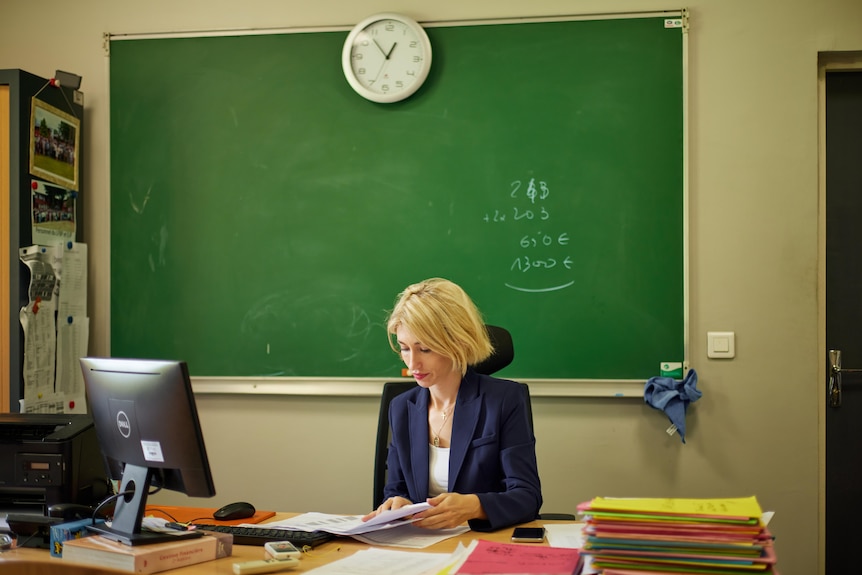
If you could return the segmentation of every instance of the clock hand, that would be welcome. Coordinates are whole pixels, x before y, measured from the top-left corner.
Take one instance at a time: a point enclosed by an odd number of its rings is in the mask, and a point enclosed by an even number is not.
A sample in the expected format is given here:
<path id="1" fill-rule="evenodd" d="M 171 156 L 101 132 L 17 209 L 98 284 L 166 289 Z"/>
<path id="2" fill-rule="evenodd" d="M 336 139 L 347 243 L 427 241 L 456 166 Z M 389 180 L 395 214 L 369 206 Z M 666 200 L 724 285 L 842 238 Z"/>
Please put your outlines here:
<path id="1" fill-rule="evenodd" d="M 397 44 L 397 42 L 393 44 L 388 53 L 384 52 L 375 39 L 374 41 L 377 46 L 383 53 L 385 58 L 383 63 L 380 68 L 374 80 L 370 85 L 375 85 L 380 76 L 386 66 L 387 61 L 389 60 L 390 56 L 394 49 Z"/>
<path id="2" fill-rule="evenodd" d="M 376 40 L 377 39 L 373 39 L 374 44 L 375 44 L 387 60 L 389 56 L 388 55 L 382 48 Z"/>
<path id="3" fill-rule="evenodd" d="M 374 79 L 371 83 L 372 87 L 376 83 L 387 64 L 387 60 L 384 60 L 377 74 Z"/>

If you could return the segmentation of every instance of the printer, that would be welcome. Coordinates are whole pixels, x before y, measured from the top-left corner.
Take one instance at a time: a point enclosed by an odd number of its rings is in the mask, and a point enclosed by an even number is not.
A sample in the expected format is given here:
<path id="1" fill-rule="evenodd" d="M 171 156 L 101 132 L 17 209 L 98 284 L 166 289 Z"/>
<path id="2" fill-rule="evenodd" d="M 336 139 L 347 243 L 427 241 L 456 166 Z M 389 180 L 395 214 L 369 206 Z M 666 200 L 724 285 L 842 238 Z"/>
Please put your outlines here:
<path id="1" fill-rule="evenodd" d="M 0 510 L 8 512 L 47 515 L 49 506 L 60 503 L 75 503 L 94 506 L 111 494 L 112 490 L 91 417 L 85 414 L 48 414 L 2 413 L 0 417 L 0 487 Z"/>

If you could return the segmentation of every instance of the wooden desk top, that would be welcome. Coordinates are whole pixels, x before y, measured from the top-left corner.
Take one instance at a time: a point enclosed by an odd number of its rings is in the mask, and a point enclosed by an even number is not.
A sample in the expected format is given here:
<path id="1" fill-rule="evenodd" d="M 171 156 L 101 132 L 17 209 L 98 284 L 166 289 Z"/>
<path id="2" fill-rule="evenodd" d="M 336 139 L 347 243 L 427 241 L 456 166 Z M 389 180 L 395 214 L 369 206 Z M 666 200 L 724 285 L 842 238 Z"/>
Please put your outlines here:
<path id="1" fill-rule="evenodd" d="M 48 549 L 19 548 L 0 553 L 0 575 L 114 575 L 125 572 L 76 565 L 64 563 L 62 558 L 51 557 Z M 233 575 L 232 564 L 238 562 L 265 559 L 265 552 L 262 546 L 234 545 L 232 556 L 162 572 L 174 575 Z M 350 555 L 369 546 L 352 538 L 346 537 L 339 537 L 317 547 L 304 555 L 298 568 L 284 571 L 285 574 L 302 573 Z M 512 526 L 495 532 L 486 533 L 470 531 L 421 550 L 427 552 L 452 553 L 460 542 L 467 546 L 474 538 L 500 542 L 510 542 Z M 276 521 L 290 517 L 294 513 L 279 513 L 271 520 Z M 525 523 L 524 526 L 541 526 L 542 522 Z M 390 547 L 390 549 L 405 550 L 404 548 Z"/>

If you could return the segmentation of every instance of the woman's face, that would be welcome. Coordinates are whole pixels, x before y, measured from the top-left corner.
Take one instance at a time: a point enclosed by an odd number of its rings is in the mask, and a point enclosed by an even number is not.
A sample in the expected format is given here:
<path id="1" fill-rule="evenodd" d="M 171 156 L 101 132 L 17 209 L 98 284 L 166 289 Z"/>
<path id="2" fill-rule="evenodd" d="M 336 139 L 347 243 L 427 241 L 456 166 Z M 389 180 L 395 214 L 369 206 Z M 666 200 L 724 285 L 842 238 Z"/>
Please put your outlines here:
<path id="1" fill-rule="evenodd" d="M 425 347 L 406 327 L 402 326 L 396 330 L 396 336 L 400 349 L 401 356 L 411 375 L 419 385 L 426 388 L 442 382 L 450 382 L 454 379 L 460 380 L 460 374 L 453 370 L 453 362 L 446 357 Z"/>

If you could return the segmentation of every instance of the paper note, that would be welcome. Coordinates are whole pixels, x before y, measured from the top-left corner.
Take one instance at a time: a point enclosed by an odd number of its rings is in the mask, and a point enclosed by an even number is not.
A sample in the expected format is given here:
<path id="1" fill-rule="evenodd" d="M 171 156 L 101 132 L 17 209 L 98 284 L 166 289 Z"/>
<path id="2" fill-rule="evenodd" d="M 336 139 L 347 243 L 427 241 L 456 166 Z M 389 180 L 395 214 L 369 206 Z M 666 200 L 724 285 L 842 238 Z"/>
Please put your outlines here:
<path id="1" fill-rule="evenodd" d="M 69 242 L 59 247 L 62 255 L 61 266 L 58 271 L 59 291 L 59 299 L 58 312 L 61 320 L 70 317 L 80 318 L 87 317 L 87 244 Z"/>

